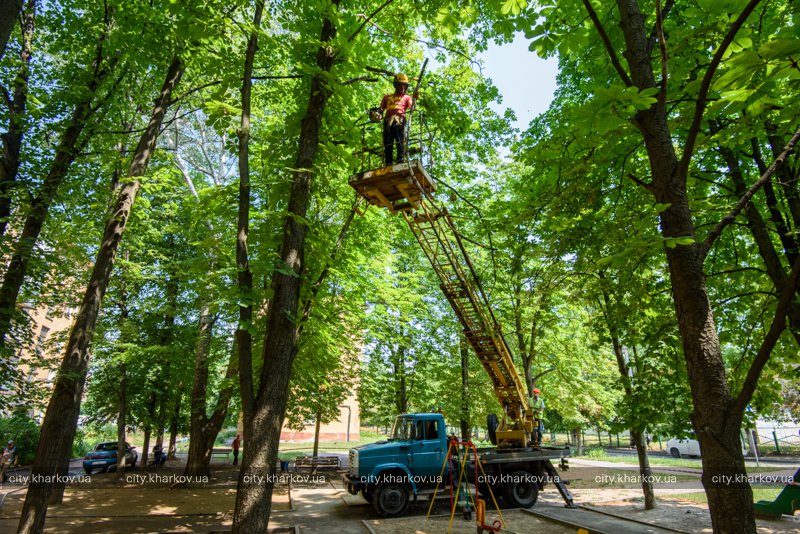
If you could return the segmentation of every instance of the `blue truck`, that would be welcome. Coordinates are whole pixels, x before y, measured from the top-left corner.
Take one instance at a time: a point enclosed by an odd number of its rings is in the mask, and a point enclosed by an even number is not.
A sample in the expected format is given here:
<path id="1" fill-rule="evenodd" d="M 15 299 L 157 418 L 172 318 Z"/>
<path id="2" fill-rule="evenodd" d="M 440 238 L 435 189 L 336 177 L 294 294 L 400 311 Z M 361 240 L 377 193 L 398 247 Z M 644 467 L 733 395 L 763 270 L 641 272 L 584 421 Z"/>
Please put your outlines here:
<path id="1" fill-rule="evenodd" d="M 349 451 L 349 470 L 343 476 L 348 492 L 354 495 L 360 493 L 383 518 L 402 515 L 411 503 L 431 494 L 444 470 L 440 488 L 444 488 L 449 478 L 451 465 L 445 461 L 451 437 L 447 437 L 444 416 L 439 413 L 416 413 L 398 415 L 389 439 L 354 448 Z M 490 447 L 477 449 L 478 459 L 482 467 L 477 474 L 478 491 L 486 500 L 490 500 L 489 491 L 497 498 L 501 497 L 509 506 L 527 508 L 535 505 L 540 490 L 548 483 L 554 483 L 569 507 L 573 505 L 572 497 L 553 464 L 554 460 L 560 461 L 562 471 L 568 467 L 569 447 L 507 448 Z M 471 458 L 467 461 L 465 481 L 476 480 L 475 463 Z"/>
<path id="2" fill-rule="evenodd" d="M 501 496 L 509 506 L 529 507 L 534 505 L 545 483 L 554 482 L 568 506 L 572 506 L 572 497 L 551 462 L 558 459 L 565 469 L 569 447 L 541 447 L 540 412 L 533 409 L 527 392 L 534 389 L 534 381 L 525 384 L 516 370 L 511 351 L 465 246 L 464 240 L 447 208 L 435 199 L 436 185 L 420 159 L 358 172 L 349 178 L 349 183 L 368 204 L 385 208 L 392 214 L 401 214 L 427 257 L 440 282 L 440 287 L 463 328 L 463 337 L 472 348 L 488 376 L 502 411 L 501 419 L 490 414 L 488 422 L 490 440 L 496 447 L 476 450 L 481 473 L 475 473 L 475 459 L 468 462 L 467 480 L 477 480 L 477 491 Z M 450 440 L 447 435 L 443 416 L 437 412 L 398 415 L 390 439 L 350 450 L 350 468 L 344 479 L 350 494 L 362 493 L 381 516 L 398 516 L 406 510 L 410 502 L 433 490 L 444 465 L 446 476 L 449 468 L 445 463 Z M 369 157 L 361 163 L 370 166 Z M 362 156 L 371 152 L 361 149 Z"/>

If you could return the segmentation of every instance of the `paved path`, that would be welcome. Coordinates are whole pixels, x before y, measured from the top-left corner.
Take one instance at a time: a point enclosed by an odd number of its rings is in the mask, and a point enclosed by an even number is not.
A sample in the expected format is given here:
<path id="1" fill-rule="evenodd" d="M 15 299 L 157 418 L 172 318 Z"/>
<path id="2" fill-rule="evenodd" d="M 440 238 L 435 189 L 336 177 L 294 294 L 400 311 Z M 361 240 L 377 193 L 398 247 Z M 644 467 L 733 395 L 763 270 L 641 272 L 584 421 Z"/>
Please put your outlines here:
<path id="1" fill-rule="evenodd" d="M 324 485 L 308 487 L 292 488 L 291 494 L 294 510 L 274 512 L 270 519 L 270 528 L 298 526 L 303 534 L 310 533 L 368 534 L 368 530 L 360 521 L 378 517 L 367 501 L 343 498 L 347 493 L 339 483 L 331 481 Z"/>
<path id="2" fill-rule="evenodd" d="M 588 508 L 577 508 L 569 509 L 562 506 L 539 505 L 523 511 L 541 518 L 550 519 L 562 524 L 585 529 L 594 534 L 674 534 L 679 531 L 673 529 L 650 525 L 596 511 Z"/>

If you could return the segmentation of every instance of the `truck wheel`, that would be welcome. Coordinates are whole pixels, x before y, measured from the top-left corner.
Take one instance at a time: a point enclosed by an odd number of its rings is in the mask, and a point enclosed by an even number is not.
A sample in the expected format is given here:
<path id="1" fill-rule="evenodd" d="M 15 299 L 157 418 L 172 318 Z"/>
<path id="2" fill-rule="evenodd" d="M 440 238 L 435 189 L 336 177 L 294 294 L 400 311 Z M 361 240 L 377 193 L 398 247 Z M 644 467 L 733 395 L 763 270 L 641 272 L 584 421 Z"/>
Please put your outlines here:
<path id="1" fill-rule="evenodd" d="M 493 445 L 497 445 L 496 430 L 499 426 L 499 421 L 497 415 L 493 413 L 489 413 L 487 417 L 487 424 L 488 436 L 490 441 Z"/>
<path id="2" fill-rule="evenodd" d="M 673 448 L 670 449 L 670 453 L 673 458 L 680 458 L 681 456 L 681 454 L 678 448 L 673 447 Z"/>
<path id="3" fill-rule="evenodd" d="M 373 497 L 372 503 L 379 516 L 384 517 L 393 517 L 401 515 L 406 511 L 410 501 L 408 488 L 403 483 L 395 482 L 385 482 L 379 484 L 375 490 Z"/>
<path id="4" fill-rule="evenodd" d="M 518 508 L 529 508 L 535 505 L 538 498 L 538 486 L 533 475 L 526 471 L 515 471 L 509 475 L 510 481 L 505 484 L 503 496 L 505 500 L 511 507 Z"/>

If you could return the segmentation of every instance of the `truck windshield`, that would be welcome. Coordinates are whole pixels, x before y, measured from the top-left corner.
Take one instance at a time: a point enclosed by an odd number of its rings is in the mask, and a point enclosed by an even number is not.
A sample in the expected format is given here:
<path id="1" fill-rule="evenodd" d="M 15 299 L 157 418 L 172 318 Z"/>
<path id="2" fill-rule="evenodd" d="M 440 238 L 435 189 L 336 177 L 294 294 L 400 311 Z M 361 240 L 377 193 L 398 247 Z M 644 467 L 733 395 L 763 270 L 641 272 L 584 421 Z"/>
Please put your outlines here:
<path id="1" fill-rule="evenodd" d="M 413 419 L 398 417 L 395 422 L 393 430 L 391 435 L 391 439 L 396 440 L 410 440 L 411 438 L 413 426 Z"/>

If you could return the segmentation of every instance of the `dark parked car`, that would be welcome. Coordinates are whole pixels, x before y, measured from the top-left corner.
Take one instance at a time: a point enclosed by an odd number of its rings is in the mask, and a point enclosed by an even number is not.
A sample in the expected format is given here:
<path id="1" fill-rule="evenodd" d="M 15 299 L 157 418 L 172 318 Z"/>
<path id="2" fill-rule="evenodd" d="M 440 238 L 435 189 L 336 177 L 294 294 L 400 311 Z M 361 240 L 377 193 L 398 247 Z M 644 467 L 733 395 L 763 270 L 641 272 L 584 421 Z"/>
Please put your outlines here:
<path id="1" fill-rule="evenodd" d="M 117 442 L 104 442 L 96 445 L 92 452 L 88 453 L 84 458 L 83 463 L 83 468 L 87 474 L 91 474 L 94 470 L 99 469 L 105 472 L 112 468 L 116 468 L 117 460 Z M 138 454 L 133 447 L 126 443 L 126 451 L 125 455 L 126 461 L 126 467 L 135 468 L 138 458 Z"/>

